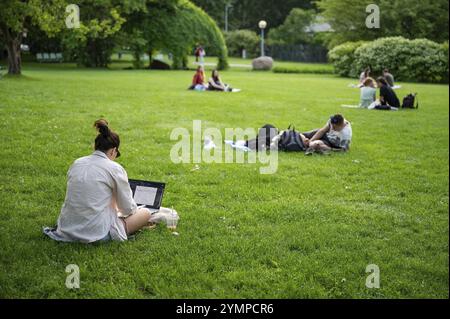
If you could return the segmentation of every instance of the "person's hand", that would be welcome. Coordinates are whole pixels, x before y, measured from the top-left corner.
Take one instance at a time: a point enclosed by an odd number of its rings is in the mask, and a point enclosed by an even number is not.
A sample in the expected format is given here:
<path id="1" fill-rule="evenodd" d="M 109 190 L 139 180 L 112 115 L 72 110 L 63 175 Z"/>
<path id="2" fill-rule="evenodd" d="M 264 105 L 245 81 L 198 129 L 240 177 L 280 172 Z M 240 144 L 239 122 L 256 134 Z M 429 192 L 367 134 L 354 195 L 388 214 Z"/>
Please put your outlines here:
<path id="1" fill-rule="evenodd" d="M 305 139 L 304 143 L 305 145 L 305 146 L 309 147 L 310 143 L 310 139 L 306 138 Z"/>

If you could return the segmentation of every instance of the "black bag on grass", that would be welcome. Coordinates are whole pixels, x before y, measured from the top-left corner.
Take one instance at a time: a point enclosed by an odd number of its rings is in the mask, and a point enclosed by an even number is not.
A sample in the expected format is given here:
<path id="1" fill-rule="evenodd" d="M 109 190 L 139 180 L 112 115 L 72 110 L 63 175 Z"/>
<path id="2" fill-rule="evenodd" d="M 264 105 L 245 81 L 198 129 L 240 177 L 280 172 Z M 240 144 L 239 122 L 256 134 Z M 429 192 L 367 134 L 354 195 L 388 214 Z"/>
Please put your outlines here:
<path id="1" fill-rule="evenodd" d="M 403 99 L 402 108 L 417 109 L 419 108 L 419 104 L 417 100 L 417 94 L 417 93 L 415 94 L 409 94 Z M 417 104 L 416 102 L 417 101 Z"/>
<path id="2" fill-rule="evenodd" d="M 291 131 L 291 124 L 286 131 L 284 131 L 279 141 L 278 147 L 280 151 L 293 152 L 302 152 L 306 150 L 306 146 L 305 146 L 301 137 L 300 138 L 300 133 L 295 130 L 295 126 Z"/>

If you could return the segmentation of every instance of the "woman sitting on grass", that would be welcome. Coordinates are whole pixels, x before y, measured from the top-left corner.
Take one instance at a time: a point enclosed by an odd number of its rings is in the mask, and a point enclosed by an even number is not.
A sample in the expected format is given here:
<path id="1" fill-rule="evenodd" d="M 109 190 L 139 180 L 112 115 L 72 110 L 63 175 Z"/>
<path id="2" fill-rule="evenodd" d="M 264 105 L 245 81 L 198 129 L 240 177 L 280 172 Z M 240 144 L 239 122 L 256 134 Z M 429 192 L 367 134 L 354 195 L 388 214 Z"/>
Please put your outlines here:
<path id="1" fill-rule="evenodd" d="M 193 78 L 192 84 L 189 88 L 189 90 L 195 90 L 202 91 L 206 90 L 208 85 L 205 83 L 205 79 L 204 70 L 202 66 L 199 66 Z"/>
<path id="2" fill-rule="evenodd" d="M 397 111 L 400 107 L 400 102 L 394 90 L 390 87 L 388 83 L 384 77 L 378 77 L 377 80 L 377 84 L 380 90 L 380 96 L 379 101 L 376 101 L 369 106 L 369 109 L 386 110 L 392 110 Z"/>
<path id="3" fill-rule="evenodd" d="M 95 140 L 95 151 L 91 155 L 77 159 L 70 168 L 67 175 L 67 188 L 65 200 L 59 216 L 56 229 L 45 228 L 44 233 L 56 241 L 91 243 L 109 241 L 126 241 L 128 236 L 147 226 L 151 226 L 151 212 L 147 209 L 138 207 L 133 199 L 126 172 L 122 166 L 114 161 L 120 156 L 119 148 L 120 144 L 119 135 L 112 131 L 105 120 L 98 120 L 94 124 L 99 133 Z M 127 218 L 118 218 L 119 212 Z"/>
<path id="4" fill-rule="evenodd" d="M 208 85 L 209 83 L 208 90 L 215 91 L 231 92 L 233 90 L 228 85 L 223 83 L 217 70 L 213 70 L 211 78 L 209 80 Z"/>
<path id="5" fill-rule="evenodd" d="M 360 75 L 359 82 L 359 86 L 362 87 L 363 85 L 363 84 L 367 78 L 370 78 L 371 70 L 370 66 L 369 68 L 368 66 Z"/>
<path id="6" fill-rule="evenodd" d="M 372 78 L 368 77 L 363 83 L 363 87 L 361 89 L 360 102 L 359 107 L 364 108 L 368 108 L 376 99 L 376 95 L 377 91 L 375 87 L 375 82 Z"/>
<path id="7" fill-rule="evenodd" d="M 347 151 L 349 150 L 352 137 L 352 128 L 350 123 L 340 114 L 337 114 L 332 116 L 325 126 L 321 129 L 315 130 L 304 134 L 305 137 L 310 139 L 309 143 L 309 147 L 306 152 L 306 155 L 310 155 L 315 152 L 322 153 L 327 153 L 331 151 Z"/>

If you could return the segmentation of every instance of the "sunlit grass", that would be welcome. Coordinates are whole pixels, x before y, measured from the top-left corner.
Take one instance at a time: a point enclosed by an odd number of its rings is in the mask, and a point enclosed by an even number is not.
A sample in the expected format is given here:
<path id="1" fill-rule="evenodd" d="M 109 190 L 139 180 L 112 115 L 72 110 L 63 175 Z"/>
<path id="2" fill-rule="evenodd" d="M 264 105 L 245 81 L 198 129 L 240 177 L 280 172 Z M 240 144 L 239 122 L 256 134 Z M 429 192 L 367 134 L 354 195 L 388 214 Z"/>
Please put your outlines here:
<path id="1" fill-rule="evenodd" d="M 0 78 L 0 132 L 1 136 L 0 183 L 0 297 L 67 298 L 89 297 L 174 298 L 328 298 L 448 298 L 448 141 L 449 99 L 447 86 L 402 83 L 401 97 L 410 92 L 420 92 L 420 111 L 382 112 L 340 108 L 340 104 L 357 104 L 359 91 L 346 86 L 351 80 L 328 75 L 291 75 L 233 70 L 221 74 L 225 81 L 243 90 L 240 94 L 202 93 L 186 91 L 193 74 L 185 71 L 123 71 L 115 64 L 112 70 L 84 70 L 71 65 L 25 65 L 23 79 Z M 178 238 L 163 227 L 139 234 L 135 241 L 97 245 L 58 244 L 41 235 L 41 226 L 55 224 L 65 194 L 66 172 L 73 160 L 90 153 L 95 133 L 91 125 L 98 117 L 106 117 L 122 139 L 120 162 L 132 178 L 167 182 L 167 191 L 162 204 L 175 207 L 181 213 Z M 259 165 L 200 164 L 200 170 L 192 171 L 194 164 L 176 165 L 170 161 L 170 132 L 177 127 L 192 129 L 192 120 L 203 120 L 204 127 L 233 128 L 259 127 L 269 122 L 283 129 L 293 122 L 298 129 L 307 130 L 321 126 L 335 112 L 342 112 L 353 123 L 354 139 L 351 153 L 326 157 L 280 153 L 277 175 L 259 175 Z M 65 266 L 76 263 L 81 269 L 81 289 L 72 292 L 65 287 Z M 381 269 L 381 289 L 366 289 L 366 267 L 376 263 Z"/>

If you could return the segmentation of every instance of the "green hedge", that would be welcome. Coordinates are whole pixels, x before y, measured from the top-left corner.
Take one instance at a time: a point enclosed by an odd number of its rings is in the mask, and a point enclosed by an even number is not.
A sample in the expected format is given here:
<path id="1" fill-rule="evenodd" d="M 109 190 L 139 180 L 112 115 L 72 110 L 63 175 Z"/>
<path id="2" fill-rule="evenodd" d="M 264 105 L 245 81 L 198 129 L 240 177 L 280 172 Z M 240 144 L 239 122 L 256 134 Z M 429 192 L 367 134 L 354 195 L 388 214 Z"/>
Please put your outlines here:
<path id="1" fill-rule="evenodd" d="M 426 39 L 419 39 L 411 40 L 400 37 L 388 37 L 365 43 L 347 43 L 333 49 L 330 53 L 329 57 L 334 66 L 337 73 L 343 76 L 355 77 L 367 66 L 371 66 L 373 74 L 381 74 L 384 68 L 388 68 L 395 76 L 397 80 L 405 81 L 435 83 L 448 83 L 449 62 L 448 57 L 448 42 L 444 44 L 440 44 Z"/>
<path id="2" fill-rule="evenodd" d="M 334 48 L 328 53 L 329 61 L 333 64 L 335 72 L 341 76 L 347 76 L 354 77 L 358 74 L 354 74 L 353 68 L 355 57 L 355 51 L 365 43 L 367 43 L 363 41 L 357 42 L 348 42 L 338 46 Z"/>
<path id="3" fill-rule="evenodd" d="M 273 70 L 274 73 L 295 74 L 333 74 L 333 69 L 330 67 L 319 66 L 315 67 L 309 67 L 305 68 L 299 67 L 290 67 L 283 66 L 279 67 L 274 67 Z"/>

